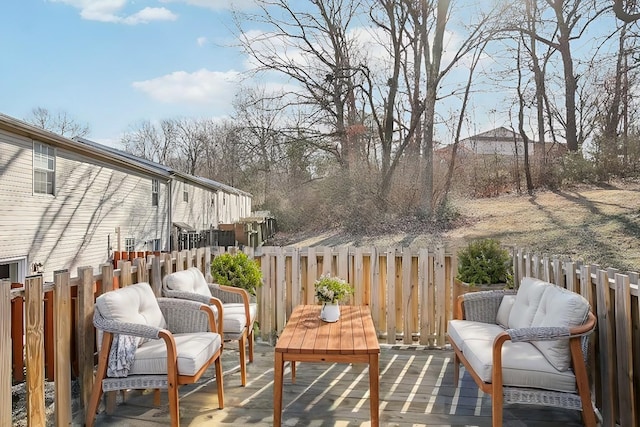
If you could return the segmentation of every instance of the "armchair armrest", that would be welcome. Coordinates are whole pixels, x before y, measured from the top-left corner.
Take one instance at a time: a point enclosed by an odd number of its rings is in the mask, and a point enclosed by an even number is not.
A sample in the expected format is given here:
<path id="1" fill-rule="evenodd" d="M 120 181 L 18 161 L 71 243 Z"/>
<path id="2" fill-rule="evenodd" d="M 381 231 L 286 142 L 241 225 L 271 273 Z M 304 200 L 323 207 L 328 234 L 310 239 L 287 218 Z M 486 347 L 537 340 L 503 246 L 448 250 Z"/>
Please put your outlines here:
<path id="1" fill-rule="evenodd" d="M 147 325 L 111 320 L 106 319 L 100 314 L 98 310 L 95 310 L 93 320 L 94 325 L 97 329 L 114 334 L 132 335 L 133 336 L 150 339 L 160 339 L 160 334 L 163 329 Z"/>
<path id="2" fill-rule="evenodd" d="M 459 296 L 457 302 L 456 319 L 462 319 L 476 321 L 486 323 L 495 323 L 495 321 L 500 304 L 504 295 L 513 295 L 517 292 L 514 290 L 492 290 L 488 291 L 483 291 L 467 293 Z"/>
<path id="3" fill-rule="evenodd" d="M 210 304 L 211 297 L 193 292 L 182 291 L 178 290 L 171 290 L 164 288 L 163 291 L 163 296 L 170 298 L 174 298 L 193 301 L 205 304 Z"/>
<path id="4" fill-rule="evenodd" d="M 246 318 L 246 322 L 247 328 L 251 328 L 251 317 L 249 303 L 249 294 L 245 289 L 213 283 L 209 283 L 209 288 L 212 295 L 220 299 L 224 303 L 238 303 L 243 304 Z"/>
<path id="5" fill-rule="evenodd" d="M 245 303 L 249 304 L 249 296 L 248 292 L 244 289 L 230 286 L 222 285 L 215 283 L 210 283 L 208 284 L 210 292 L 213 296 L 219 299 L 224 303 Z"/>
<path id="6" fill-rule="evenodd" d="M 158 303 L 167 323 L 167 329 L 174 333 L 204 332 L 209 331 L 214 332 L 218 332 L 214 313 L 209 304 L 177 298 L 157 298 Z M 222 314 L 222 306 L 217 307 Z M 217 316 L 221 319 L 223 316 Z"/>

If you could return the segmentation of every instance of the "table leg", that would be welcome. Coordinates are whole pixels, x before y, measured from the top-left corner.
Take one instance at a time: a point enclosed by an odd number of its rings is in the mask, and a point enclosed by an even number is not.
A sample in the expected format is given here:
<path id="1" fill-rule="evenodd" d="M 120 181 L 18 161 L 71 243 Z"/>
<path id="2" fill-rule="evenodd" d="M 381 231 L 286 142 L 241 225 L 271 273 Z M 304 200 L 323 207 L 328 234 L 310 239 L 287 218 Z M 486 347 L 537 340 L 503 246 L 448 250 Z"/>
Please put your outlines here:
<path id="1" fill-rule="evenodd" d="M 296 364 L 295 360 L 290 362 L 292 378 L 292 383 L 294 383 L 295 385 L 296 379 Z"/>
<path id="2" fill-rule="evenodd" d="M 274 427 L 280 427 L 281 423 L 282 413 L 282 406 L 283 384 L 283 368 L 284 362 L 283 357 L 283 353 L 279 352 L 275 352 L 274 379 Z"/>
<path id="3" fill-rule="evenodd" d="M 371 427 L 379 427 L 379 356 L 377 353 L 369 355 L 369 371 L 370 393 L 370 407 Z"/>

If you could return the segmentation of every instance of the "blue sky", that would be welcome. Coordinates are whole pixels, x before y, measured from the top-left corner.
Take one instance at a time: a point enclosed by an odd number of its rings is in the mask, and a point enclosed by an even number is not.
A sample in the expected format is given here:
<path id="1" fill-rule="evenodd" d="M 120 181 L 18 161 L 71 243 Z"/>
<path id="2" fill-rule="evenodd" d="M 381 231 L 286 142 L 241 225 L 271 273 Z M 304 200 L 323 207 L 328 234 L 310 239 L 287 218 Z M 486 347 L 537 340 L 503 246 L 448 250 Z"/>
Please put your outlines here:
<path id="1" fill-rule="evenodd" d="M 81 123 L 87 123 L 91 128 L 90 138 L 100 142 L 118 145 L 121 134 L 142 120 L 184 117 L 216 117 L 231 113 L 231 103 L 243 64 L 243 56 L 234 48 L 228 0 L 163 0 L 159 1 L 95 0 L 6 0 L 3 4 L 0 16 L 0 46 L 4 59 L 0 72 L 0 112 L 21 119 L 26 118 L 34 107 L 43 107 L 53 112 L 64 111 Z M 246 7 L 251 0 L 234 1 L 236 7 Z"/>
<path id="2" fill-rule="evenodd" d="M 142 120 L 155 121 L 170 118 L 215 118 L 233 114 L 232 103 L 249 64 L 235 44 L 230 8 L 249 9 L 253 0 L 4 0 L 0 17 L 0 47 L 4 60 L 0 72 L 0 112 L 21 119 L 26 118 L 35 107 L 43 107 L 54 113 L 61 112 L 90 127 L 90 139 L 118 147 L 123 133 L 138 126 Z M 506 87 L 497 87 L 495 79 L 475 93 L 468 110 L 469 120 L 462 137 L 500 126 L 510 127 L 511 118 L 508 109 L 514 94 Z M 444 86 L 446 92 L 466 80 L 466 66 L 463 60 L 453 71 Z M 456 117 L 459 107 L 454 100 L 447 101 L 438 106 L 444 117 Z M 489 76 L 492 67 L 500 63 L 500 54 L 492 58 L 488 55 L 482 67 Z M 445 142 L 450 140 L 451 127 L 440 126 L 439 134 Z M 593 43 L 593 37 L 584 37 L 574 48 Z M 446 37 L 454 45 L 462 40 L 453 33 Z M 388 55 L 382 50 L 376 54 L 381 58 Z M 455 49 L 448 49 L 445 57 L 452 55 Z M 363 40 L 373 36 L 365 31 Z M 372 44 L 365 44 L 373 52 Z M 267 80 L 259 85 L 270 85 Z"/>

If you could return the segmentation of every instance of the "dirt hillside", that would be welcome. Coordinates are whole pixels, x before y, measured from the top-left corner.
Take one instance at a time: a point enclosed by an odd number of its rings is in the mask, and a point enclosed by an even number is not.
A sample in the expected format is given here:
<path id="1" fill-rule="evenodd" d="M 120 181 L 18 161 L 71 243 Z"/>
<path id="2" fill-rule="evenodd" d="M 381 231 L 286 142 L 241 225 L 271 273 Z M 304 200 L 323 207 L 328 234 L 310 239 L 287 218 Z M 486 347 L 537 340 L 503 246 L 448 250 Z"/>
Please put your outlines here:
<path id="1" fill-rule="evenodd" d="M 543 254 L 556 255 L 578 261 L 627 271 L 640 271 L 640 183 L 618 183 L 602 187 L 582 187 L 552 192 L 539 192 L 532 196 L 521 196 L 509 195 L 495 198 L 477 199 L 456 199 L 454 203 L 462 217 L 461 225 L 446 232 L 434 234 L 390 233 L 373 236 L 358 236 L 332 230 L 312 235 L 278 235 L 275 242 L 280 245 L 291 244 L 299 247 L 320 245 L 335 246 L 345 245 L 386 247 L 391 246 L 414 247 L 430 247 L 437 242 L 442 242 L 451 253 L 471 239 L 485 237 L 498 238 L 504 245 L 513 245 Z"/>

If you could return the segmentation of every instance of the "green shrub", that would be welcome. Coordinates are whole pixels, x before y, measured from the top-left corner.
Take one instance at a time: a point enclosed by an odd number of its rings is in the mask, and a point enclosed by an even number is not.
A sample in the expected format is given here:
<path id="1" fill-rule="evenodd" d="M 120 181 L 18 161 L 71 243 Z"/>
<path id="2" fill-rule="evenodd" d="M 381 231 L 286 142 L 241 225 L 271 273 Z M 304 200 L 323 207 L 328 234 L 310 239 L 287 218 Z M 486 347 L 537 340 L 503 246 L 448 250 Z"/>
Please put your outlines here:
<path id="1" fill-rule="evenodd" d="M 217 256 L 213 259 L 211 266 L 211 273 L 216 282 L 221 285 L 232 286 L 245 289 L 252 295 L 256 295 L 256 288 L 261 286 L 262 273 L 260 268 L 256 261 L 251 259 L 241 251 L 233 255 L 228 253 Z"/>
<path id="2" fill-rule="evenodd" d="M 481 239 L 471 242 L 458 252 L 458 272 L 457 276 L 458 280 L 474 285 L 487 284 L 508 283 L 512 280 L 511 275 L 511 257 L 508 250 L 504 249 L 496 239 Z"/>

